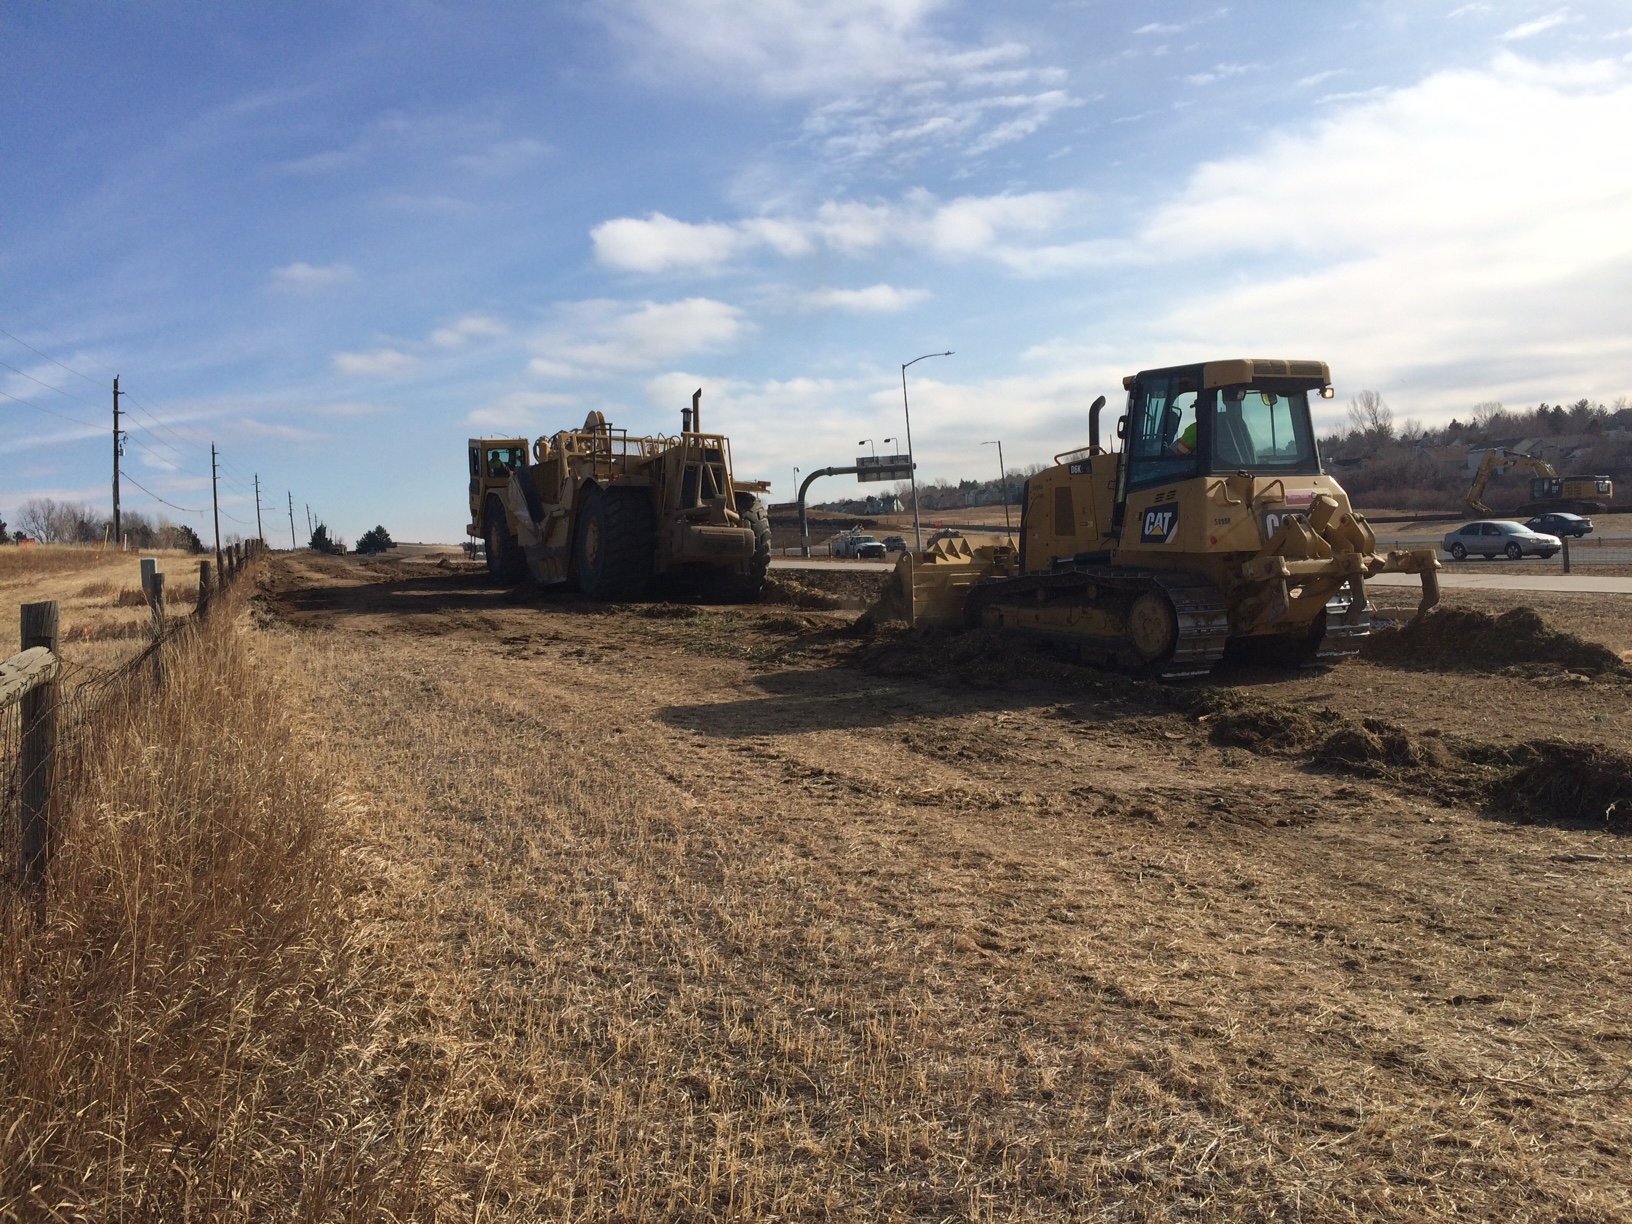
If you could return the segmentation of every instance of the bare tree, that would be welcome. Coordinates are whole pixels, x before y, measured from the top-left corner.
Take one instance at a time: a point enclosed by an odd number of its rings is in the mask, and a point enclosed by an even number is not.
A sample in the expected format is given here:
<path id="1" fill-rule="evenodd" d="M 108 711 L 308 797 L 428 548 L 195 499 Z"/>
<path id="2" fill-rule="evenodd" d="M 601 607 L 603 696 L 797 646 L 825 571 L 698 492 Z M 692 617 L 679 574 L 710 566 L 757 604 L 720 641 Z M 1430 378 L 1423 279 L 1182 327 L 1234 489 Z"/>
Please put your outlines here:
<path id="1" fill-rule="evenodd" d="M 59 502 L 49 498 L 34 498 L 22 504 L 17 511 L 17 529 L 44 543 L 72 542 L 98 538 L 101 528 L 93 510 L 88 505 Z"/>
<path id="2" fill-rule="evenodd" d="M 17 509 L 17 529 L 24 534 L 42 542 L 56 542 L 56 502 L 48 498 L 35 498 L 24 502 Z"/>
<path id="3" fill-rule="evenodd" d="M 1373 390 L 1362 390 L 1349 402 L 1348 413 L 1352 432 L 1374 442 L 1389 441 L 1395 437 L 1392 411 L 1379 393 Z"/>
<path id="4" fill-rule="evenodd" d="M 1490 431 L 1498 428 L 1507 415 L 1505 408 L 1500 401 L 1487 401 L 1475 405 L 1473 409 L 1473 422 L 1480 431 Z"/>

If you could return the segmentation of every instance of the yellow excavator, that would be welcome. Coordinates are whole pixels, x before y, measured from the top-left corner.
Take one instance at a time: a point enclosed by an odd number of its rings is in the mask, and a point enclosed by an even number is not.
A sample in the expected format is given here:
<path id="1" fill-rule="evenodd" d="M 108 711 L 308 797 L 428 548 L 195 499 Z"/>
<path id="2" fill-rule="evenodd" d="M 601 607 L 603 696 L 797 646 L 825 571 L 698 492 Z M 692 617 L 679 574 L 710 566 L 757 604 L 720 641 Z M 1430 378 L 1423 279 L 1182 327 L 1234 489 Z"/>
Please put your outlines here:
<path id="1" fill-rule="evenodd" d="M 1611 477 L 1579 475 L 1560 477 L 1553 466 L 1542 458 L 1500 448 L 1486 451 L 1464 500 L 1476 514 L 1488 516 L 1497 513 L 1482 500 L 1489 479 L 1499 471 L 1515 468 L 1532 473 L 1530 500 L 1517 508 L 1517 513 L 1530 514 L 1554 511 L 1588 514 L 1603 512 L 1614 493 Z"/>
<path id="2" fill-rule="evenodd" d="M 1386 571 L 1421 575 L 1420 614 L 1439 601 L 1435 550 L 1378 552 L 1374 533 L 1321 463 L 1310 413 L 1310 396 L 1333 397 L 1329 371 L 1324 362 L 1276 359 L 1229 359 L 1143 371 L 1122 380 L 1129 399 L 1115 430 L 1121 447 L 1102 447 L 1099 424 L 1103 395 L 1090 407 L 1088 447 L 1055 456 L 1055 464 L 1027 480 L 1019 536 L 991 546 L 951 538 L 901 558 L 881 612 L 898 611 L 912 624 L 994 628 L 1073 645 L 1091 659 L 1156 677 L 1205 674 L 1229 649 L 1294 666 L 1354 652 L 1371 625 L 1364 581 Z"/>

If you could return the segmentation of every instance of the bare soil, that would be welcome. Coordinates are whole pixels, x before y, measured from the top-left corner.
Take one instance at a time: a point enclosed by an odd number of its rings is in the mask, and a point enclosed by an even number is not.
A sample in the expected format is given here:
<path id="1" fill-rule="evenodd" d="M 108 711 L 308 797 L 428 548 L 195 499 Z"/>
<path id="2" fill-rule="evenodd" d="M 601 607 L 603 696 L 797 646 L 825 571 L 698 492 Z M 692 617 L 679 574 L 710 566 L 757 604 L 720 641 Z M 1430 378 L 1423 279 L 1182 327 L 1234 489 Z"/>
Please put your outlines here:
<path id="1" fill-rule="evenodd" d="M 413 1086 L 470 1205 L 492 1219 L 1479 1219 L 1608 1221 L 1632 1218 L 1625 1154 L 1632 1142 L 1629 910 L 1632 706 L 1624 600 L 1447 592 L 1447 607 L 1494 617 L 1523 603 L 1527 632 L 1564 634 L 1599 667 L 1541 657 L 1442 668 L 1428 645 L 1295 674 L 1236 665 L 1205 681 L 1148 685 L 987 636 L 858 632 L 855 611 L 819 607 L 825 574 L 778 575 L 779 602 L 728 608 L 662 603 L 618 607 L 494 586 L 468 563 L 274 557 L 257 604 L 265 642 L 356 804 L 355 856 L 424 1018 Z"/>

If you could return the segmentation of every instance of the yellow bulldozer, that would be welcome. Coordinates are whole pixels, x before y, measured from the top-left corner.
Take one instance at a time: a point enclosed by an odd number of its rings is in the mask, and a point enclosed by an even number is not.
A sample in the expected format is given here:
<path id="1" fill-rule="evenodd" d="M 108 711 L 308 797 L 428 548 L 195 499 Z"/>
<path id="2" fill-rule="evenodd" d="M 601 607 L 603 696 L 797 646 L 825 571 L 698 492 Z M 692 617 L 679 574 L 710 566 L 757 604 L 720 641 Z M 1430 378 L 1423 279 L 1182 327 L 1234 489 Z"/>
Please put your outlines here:
<path id="1" fill-rule="evenodd" d="M 1295 665 L 1354 652 L 1371 625 L 1364 581 L 1385 571 L 1418 574 L 1423 582 L 1419 613 L 1438 602 L 1437 559 L 1432 549 L 1378 553 L 1375 534 L 1319 460 L 1309 397 L 1332 398 L 1328 366 L 1313 360 L 1232 359 L 1143 371 L 1123 379 L 1128 404 L 1115 429 L 1121 447 L 1102 447 L 1099 426 L 1103 395 L 1090 407 L 1088 447 L 1062 454 L 1026 483 L 1018 541 L 976 546 L 966 539 L 948 539 L 901 558 L 887 600 L 914 625 L 992 628 L 1074 645 L 1092 659 L 1157 677 L 1206 673 L 1229 649 Z"/>
<path id="2" fill-rule="evenodd" d="M 758 597 L 770 561 L 771 529 L 761 497 L 770 483 L 735 480 L 728 438 L 700 431 L 700 389 L 683 412 L 680 435 L 632 437 L 592 410 L 580 429 L 563 430 L 530 444 L 518 438 L 469 439 L 471 536 L 484 542 L 489 573 L 506 582 L 529 576 L 543 586 L 571 586 L 596 599 L 616 600 L 642 597 L 657 579 L 703 598 L 744 601 Z"/>
<path id="3" fill-rule="evenodd" d="M 1613 496 L 1613 481 L 1606 475 L 1577 475 L 1560 477 L 1554 467 L 1544 459 L 1517 451 L 1493 448 L 1486 451 L 1465 496 L 1465 502 L 1476 514 L 1488 516 L 1497 513 L 1482 500 L 1490 479 L 1498 472 L 1514 468 L 1532 473 L 1530 485 L 1530 500 L 1517 508 L 1517 513 L 1532 514 L 1560 511 L 1582 514 L 1602 513 Z"/>

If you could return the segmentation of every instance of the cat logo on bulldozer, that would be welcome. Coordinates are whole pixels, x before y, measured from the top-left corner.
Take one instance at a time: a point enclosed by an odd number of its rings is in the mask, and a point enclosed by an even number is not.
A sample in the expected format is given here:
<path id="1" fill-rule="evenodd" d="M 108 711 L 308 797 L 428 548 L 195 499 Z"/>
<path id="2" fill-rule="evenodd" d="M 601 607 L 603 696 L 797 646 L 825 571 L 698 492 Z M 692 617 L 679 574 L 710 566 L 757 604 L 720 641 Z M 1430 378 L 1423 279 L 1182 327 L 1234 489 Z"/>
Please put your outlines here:
<path id="1" fill-rule="evenodd" d="M 1143 515 L 1141 537 L 1141 543 L 1172 543 L 1176 537 L 1178 517 L 1178 507 L 1173 505 L 1147 509 Z"/>

